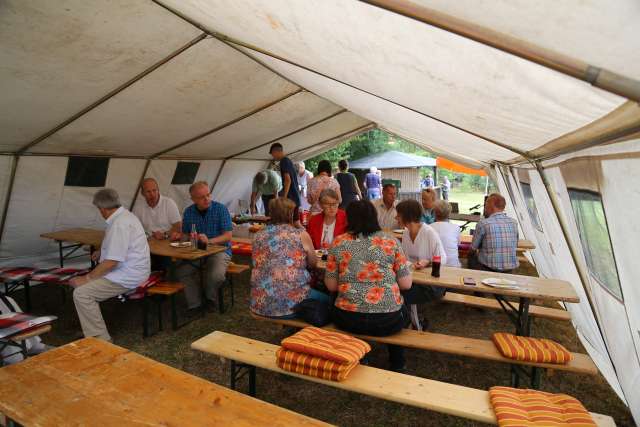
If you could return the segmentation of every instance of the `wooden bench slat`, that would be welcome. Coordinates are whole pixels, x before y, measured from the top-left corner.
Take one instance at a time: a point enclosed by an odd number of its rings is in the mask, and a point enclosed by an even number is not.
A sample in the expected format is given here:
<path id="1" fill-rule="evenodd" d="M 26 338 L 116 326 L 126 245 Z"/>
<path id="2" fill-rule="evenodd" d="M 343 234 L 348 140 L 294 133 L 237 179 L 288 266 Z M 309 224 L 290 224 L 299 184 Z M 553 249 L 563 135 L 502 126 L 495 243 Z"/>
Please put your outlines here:
<path id="1" fill-rule="evenodd" d="M 218 331 L 216 331 L 192 343 L 191 347 L 194 349 L 269 370 L 342 389 L 408 405 L 491 424 L 497 423 L 489 398 L 489 392 L 467 387 L 393 372 L 367 366 L 359 366 L 354 369 L 347 379 L 341 382 L 335 382 L 285 371 L 277 367 L 275 353 L 278 346 Z M 610 426 L 615 425 L 611 417 L 592 413 L 595 422 L 600 426 Z"/>
<path id="2" fill-rule="evenodd" d="M 245 271 L 249 270 L 249 265 L 243 264 L 229 263 L 229 264 L 227 268 L 227 274 L 239 274 L 244 272 Z"/>
<path id="3" fill-rule="evenodd" d="M 161 282 L 157 284 L 148 288 L 146 293 L 149 295 L 171 295 L 184 291 L 185 285 L 179 282 Z"/>
<path id="4" fill-rule="evenodd" d="M 451 354 L 511 364 L 518 364 L 592 375 L 596 375 L 599 371 L 588 354 L 573 353 L 574 359 L 566 365 L 557 364 L 522 362 L 504 357 L 496 348 L 492 341 L 427 332 L 404 329 L 400 332 L 391 336 L 379 337 L 351 334 L 366 341 L 397 345 L 405 347 Z M 300 328 L 310 326 L 307 322 L 295 319 L 274 319 L 251 314 L 255 319 Z M 324 329 L 339 331 L 334 325 L 326 325 Z"/>
<path id="5" fill-rule="evenodd" d="M 51 324 L 47 324 L 35 328 L 25 332 L 9 337 L 10 340 L 15 342 L 20 341 L 42 334 L 49 332 L 52 328 Z"/>
<path id="6" fill-rule="evenodd" d="M 466 305 L 473 307 L 497 310 L 502 310 L 501 305 L 494 299 L 461 294 L 459 293 L 448 292 L 441 300 L 443 302 Z M 530 305 L 529 310 L 529 315 L 532 316 L 554 320 L 567 321 L 571 321 L 571 316 L 569 312 L 565 310 L 533 305 Z M 519 307 L 519 303 L 511 303 L 517 308 Z"/>

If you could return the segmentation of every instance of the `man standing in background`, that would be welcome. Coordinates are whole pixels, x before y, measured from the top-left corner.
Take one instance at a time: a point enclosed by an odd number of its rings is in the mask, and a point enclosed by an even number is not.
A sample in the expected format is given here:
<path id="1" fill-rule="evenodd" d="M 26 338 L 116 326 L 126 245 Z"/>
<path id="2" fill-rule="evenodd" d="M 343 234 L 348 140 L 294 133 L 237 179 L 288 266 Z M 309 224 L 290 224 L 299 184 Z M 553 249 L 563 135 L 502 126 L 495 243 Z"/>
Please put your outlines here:
<path id="1" fill-rule="evenodd" d="M 269 152 L 274 161 L 279 161 L 280 172 L 283 185 L 281 196 L 290 199 L 297 206 L 294 210 L 294 222 L 299 228 L 301 225 L 299 219 L 299 213 L 301 202 L 298 180 L 298 172 L 294 166 L 293 162 L 287 157 L 285 155 L 282 144 L 279 143 L 275 143 L 271 145 Z"/>
<path id="2" fill-rule="evenodd" d="M 250 204 L 250 208 L 251 214 L 257 214 L 256 201 L 258 196 L 260 196 L 262 200 L 264 208 L 264 212 L 266 216 L 269 216 L 269 202 L 278 196 L 278 194 L 282 189 L 282 182 L 279 174 L 272 170 L 269 169 L 259 172 L 255 175 L 252 186 L 252 190 Z"/>

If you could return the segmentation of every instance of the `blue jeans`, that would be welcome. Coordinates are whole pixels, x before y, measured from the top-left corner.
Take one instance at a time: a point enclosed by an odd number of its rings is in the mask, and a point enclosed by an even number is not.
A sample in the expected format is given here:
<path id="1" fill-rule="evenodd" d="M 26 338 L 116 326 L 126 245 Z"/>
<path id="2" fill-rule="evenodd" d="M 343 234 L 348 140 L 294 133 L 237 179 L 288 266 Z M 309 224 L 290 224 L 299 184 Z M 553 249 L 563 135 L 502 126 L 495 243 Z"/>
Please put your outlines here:
<path id="1" fill-rule="evenodd" d="M 318 300 L 327 304 L 331 304 L 332 302 L 330 296 L 326 294 L 315 289 L 310 289 L 310 293 L 308 297 L 310 299 Z M 289 319 L 294 319 L 298 316 L 294 313 L 282 316 L 264 316 L 269 318 L 286 320 Z"/>
<path id="2" fill-rule="evenodd" d="M 367 196 L 369 200 L 373 200 L 378 199 L 381 197 L 380 194 L 380 189 L 378 188 L 371 188 L 367 189 Z"/>

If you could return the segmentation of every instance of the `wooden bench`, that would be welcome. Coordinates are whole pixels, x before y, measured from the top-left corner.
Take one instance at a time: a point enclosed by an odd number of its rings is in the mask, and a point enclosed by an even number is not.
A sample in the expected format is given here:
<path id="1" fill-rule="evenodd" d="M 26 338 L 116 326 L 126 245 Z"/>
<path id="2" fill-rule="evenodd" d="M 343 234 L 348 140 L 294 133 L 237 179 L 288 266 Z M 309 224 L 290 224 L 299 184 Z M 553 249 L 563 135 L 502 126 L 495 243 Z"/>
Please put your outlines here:
<path id="1" fill-rule="evenodd" d="M 51 331 L 52 327 L 51 324 L 45 324 L 26 331 L 7 337 L 0 339 L 0 354 L 6 347 L 15 347 L 19 349 L 16 352 L 6 356 L 7 357 L 20 353 L 23 355 L 24 359 L 27 359 L 28 355 L 26 344 L 25 340 Z M 0 356 L 0 366 L 4 365 L 4 356 Z"/>
<path id="2" fill-rule="evenodd" d="M 485 298 L 457 293 L 449 292 L 439 301 L 448 303 L 459 304 L 479 308 L 497 310 L 502 310 L 502 307 L 499 302 L 494 299 Z M 571 317 L 569 312 L 565 310 L 539 306 L 530 305 L 529 310 L 529 315 L 536 317 L 554 320 L 570 321 Z M 517 303 L 511 303 L 517 309 L 520 305 Z"/>
<path id="3" fill-rule="evenodd" d="M 530 374 L 532 388 L 538 388 L 540 380 L 540 369 L 535 368 L 567 371 L 582 374 L 596 375 L 599 371 L 588 355 L 573 352 L 573 361 L 563 365 L 557 364 L 522 362 L 504 357 L 496 348 L 492 341 L 472 338 L 461 337 L 408 329 L 404 329 L 400 332 L 391 336 L 379 337 L 351 334 L 366 341 L 398 345 L 404 347 L 450 354 L 504 363 L 512 365 L 512 386 L 518 386 L 517 376 L 521 373 L 521 366 L 529 366 L 533 368 Z M 251 313 L 255 319 L 298 328 L 303 328 L 311 325 L 301 320 L 293 319 L 276 319 L 259 316 Z M 328 325 L 323 329 L 334 330 L 340 330 L 332 325 Z"/>
<path id="4" fill-rule="evenodd" d="M 230 291 L 230 300 L 231 302 L 230 307 L 233 307 L 235 301 L 234 292 L 234 288 L 233 277 L 241 274 L 250 269 L 249 265 L 242 264 L 238 264 L 230 262 L 227 268 L 226 275 L 226 280 L 224 284 L 218 289 L 218 302 L 220 314 L 225 312 L 224 299 L 224 293 L 223 295 L 224 288 L 228 287 Z"/>
<path id="5" fill-rule="evenodd" d="M 192 343 L 191 348 L 232 360 L 232 365 L 243 364 L 255 377 L 255 368 L 257 367 L 345 390 L 425 409 L 491 424 L 498 424 L 489 400 L 489 393 L 485 391 L 393 372 L 362 365 L 355 368 L 346 380 L 339 382 L 335 382 L 298 374 L 280 369 L 276 364 L 275 352 L 279 347 L 275 345 L 218 331 L 216 331 Z M 615 426 L 613 419 L 608 416 L 592 413 L 593 420 L 600 426 Z"/>
<path id="6" fill-rule="evenodd" d="M 176 298 L 179 293 L 184 291 L 185 285 L 179 282 L 160 282 L 146 289 L 146 296 L 144 300 L 143 327 L 143 333 L 144 337 L 149 336 L 148 327 L 148 300 L 150 299 L 155 301 L 157 305 L 157 312 L 158 316 L 159 330 L 163 330 L 162 311 L 162 302 L 169 297 L 171 306 L 172 326 L 173 330 L 177 330 L 179 328 L 177 316 L 177 303 Z"/>

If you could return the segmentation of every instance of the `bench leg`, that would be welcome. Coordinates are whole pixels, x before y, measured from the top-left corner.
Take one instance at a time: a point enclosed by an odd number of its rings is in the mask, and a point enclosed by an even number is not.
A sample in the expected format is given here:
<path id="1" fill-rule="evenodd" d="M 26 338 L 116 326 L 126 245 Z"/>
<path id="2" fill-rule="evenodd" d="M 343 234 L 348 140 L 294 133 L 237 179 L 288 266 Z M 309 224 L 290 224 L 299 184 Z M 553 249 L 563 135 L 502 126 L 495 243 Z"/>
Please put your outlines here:
<path id="1" fill-rule="evenodd" d="M 537 367 L 532 367 L 531 376 L 531 385 L 532 389 L 536 389 L 536 390 L 540 388 L 542 369 Z"/>
<path id="2" fill-rule="evenodd" d="M 143 337 L 148 337 L 149 335 L 148 315 L 149 307 L 148 309 L 149 304 L 148 302 L 149 296 L 145 296 L 143 299 L 143 311 L 142 309 L 143 317 Z"/>
<path id="3" fill-rule="evenodd" d="M 241 379 L 246 375 L 248 375 L 249 381 L 249 395 L 255 398 L 256 394 L 256 370 L 255 366 L 250 365 L 242 363 L 238 363 L 231 359 L 230 386 L 231 390 L 236 390 L 237 382 Z"/>
<path id="4" fill-rule="evenodd" d="M 177 308 L 176 295 L 174 294 L 170 296 L 171 311 L 172 317 L 172 327 L 174 331 L 178 329 Z"/>
<path id="5" fill-rule="evenodd" d="M 25 309 L 28 313 L 29 312 L 31 311 L 31 307 L 30 288 L 30 284 L 29 280 L 27 280 L 23 282 L 23 283 L 25 298 Z"/>
<path id="6" fill-rule="evenodd" d="M 157 312 L 158 317 L 159 331 L 163 331 L 163 323 L 162 308 L 162 304 L 163 300 L 164 299 L 160 298 L 156 300 L 156 304 Z"/>
<path id="7" fill-rule="evenodd" d="M 221 314 L 225 312 L 224 301 L 224 288 L 226 285 L 226 279 L 225 281 L 218 289 L 218 299 L 219 311 Z"/>

